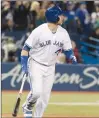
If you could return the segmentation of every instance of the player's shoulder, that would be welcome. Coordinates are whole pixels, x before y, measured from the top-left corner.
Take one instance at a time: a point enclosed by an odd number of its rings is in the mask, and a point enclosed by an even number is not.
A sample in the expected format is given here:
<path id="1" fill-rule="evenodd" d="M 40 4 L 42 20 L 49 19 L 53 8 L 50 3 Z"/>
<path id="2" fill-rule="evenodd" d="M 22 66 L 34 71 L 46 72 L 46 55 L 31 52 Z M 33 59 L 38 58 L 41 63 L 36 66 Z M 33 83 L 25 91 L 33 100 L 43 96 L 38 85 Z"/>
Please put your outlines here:
<path id="1" fill-rule="evenodd" d="M 39 26 L 34 29 L 33 29 L 31 33 L 39 35 L 37 34 L 40 34 L 43 30 L 44 32 L 44 28 L 46 24 L 45 23 L 40 25 Z"/>
<path id="2" fill-rule="evenodd" d="M 40 25 L 33 30 L 34 31 L 40 32 L 46 27 L 46 23 L 44 23 Z"/>
<path id="3" fill-rule="evenodd" d="M 40 25 L 35 29 L 40 29 L 45 28 L 47 24 L 45 23 L 44 23 Z"/>
<path id="4" fill-rule="evenodd" d="M 60 31 L 62 35 L 64 40 L 70 40 L 70 38 L 69 34 L 67 30 L 61 26 L 59 26 L 59 33 Z"/>
<path id="5" fill-rule="evenodd" d="M 59 31 L 64 33 L 68 33 L 66 29 L 59 25 Z"/>

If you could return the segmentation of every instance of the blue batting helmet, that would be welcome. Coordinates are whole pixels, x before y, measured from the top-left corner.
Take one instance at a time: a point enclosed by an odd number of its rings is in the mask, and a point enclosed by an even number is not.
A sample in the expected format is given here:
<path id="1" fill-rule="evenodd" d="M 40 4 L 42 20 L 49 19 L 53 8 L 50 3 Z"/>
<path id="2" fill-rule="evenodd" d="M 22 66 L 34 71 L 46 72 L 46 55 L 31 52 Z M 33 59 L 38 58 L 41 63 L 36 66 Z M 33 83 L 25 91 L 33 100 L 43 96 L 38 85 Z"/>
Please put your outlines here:
<path id="1" fill-rule="evenodd" d="M 45 16 L 47 20 L 47 22 L 55 23 L 59 21 L 59 17 L 58 16 L 63 14 L 63 12 L 60 7 L 56 6 L 55 6 L 48 8 L 45 13 Z"/>

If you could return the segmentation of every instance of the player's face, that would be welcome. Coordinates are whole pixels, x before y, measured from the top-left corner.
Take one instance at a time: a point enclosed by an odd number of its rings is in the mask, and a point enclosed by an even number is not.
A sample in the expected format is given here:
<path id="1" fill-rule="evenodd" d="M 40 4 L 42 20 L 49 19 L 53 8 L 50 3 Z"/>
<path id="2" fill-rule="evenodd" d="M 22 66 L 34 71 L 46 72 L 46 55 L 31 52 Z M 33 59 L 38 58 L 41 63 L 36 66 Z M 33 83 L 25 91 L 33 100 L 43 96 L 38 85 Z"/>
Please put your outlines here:
<path id="1" fill-rule="evenodd" d="M 62 25 L 64 21 L 65 17 L 62 15 L 59 16 L 60 19 L 57 24 L 60 25 Z"/>

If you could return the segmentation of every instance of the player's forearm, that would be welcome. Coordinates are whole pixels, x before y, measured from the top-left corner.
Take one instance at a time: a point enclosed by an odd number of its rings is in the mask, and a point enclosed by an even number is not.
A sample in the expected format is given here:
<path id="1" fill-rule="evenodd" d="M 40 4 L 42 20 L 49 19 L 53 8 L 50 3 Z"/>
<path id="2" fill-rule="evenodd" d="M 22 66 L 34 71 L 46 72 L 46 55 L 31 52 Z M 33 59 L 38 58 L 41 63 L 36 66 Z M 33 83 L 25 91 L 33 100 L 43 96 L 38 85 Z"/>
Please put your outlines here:
<path id="1" fill-rule="evenodd" d="M 30 49 L 30 47 L 25 44 L 22 49 L 21 54 L 21 56 L 28 56 Z"/>
<path id="2" fill-rule="evenodd" d="M 22 56 L 28 56 L 28 54 L 29 52 L 23 49 L 22 48 L 21 55 Z"/>
<path id="3" fill-rule="evenodd" d="M 28 57 L 30 48 L 28 46 L 24 45 L 22 50 L 21 53 L 21 59 L 22 71 L 27 74 L 28 73 L 27 66 Z"/>

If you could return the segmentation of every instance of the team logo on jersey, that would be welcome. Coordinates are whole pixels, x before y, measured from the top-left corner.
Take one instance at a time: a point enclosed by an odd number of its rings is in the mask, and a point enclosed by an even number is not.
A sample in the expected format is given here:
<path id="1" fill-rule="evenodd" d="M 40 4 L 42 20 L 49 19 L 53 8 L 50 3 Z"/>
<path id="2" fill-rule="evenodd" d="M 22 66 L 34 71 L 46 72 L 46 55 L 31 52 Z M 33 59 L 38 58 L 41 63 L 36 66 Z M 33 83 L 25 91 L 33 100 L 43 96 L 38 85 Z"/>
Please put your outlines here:
<path id="1" fill-rule="evenodd" d="M 40 43 L 40 47 L 45 47 L 43 46 L 51 45 L 51 40 L 47 40 L 47 41 Z"/>
<path id="2" fill-rule="evenodd" d="M 60 47 L 64 46 L 62 45 L 64 44 L 58 41 L 56 41 L 52 44 Z"/>
<path id="3" fill-rule="evenodd" d="M 45 41 L 41 43 L 40 42 L 40 47 L 45 47 L 43 46 L 51 45 L 52 41 L 51 43 L 51 40 L 46 40 L 48 41 Z M 54 45 L 58 46 L 59 47 L 63 47 L 63 43 L 58 41 L 54 41 L 53 44 Z"/>

